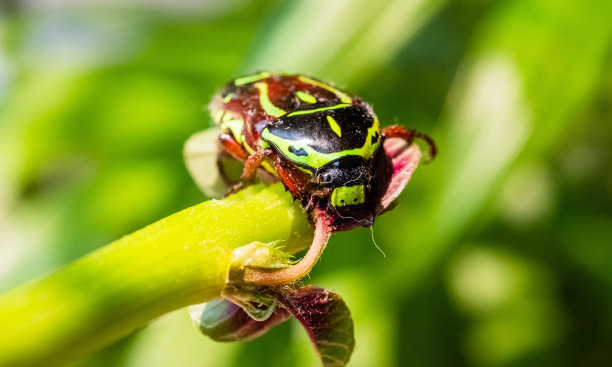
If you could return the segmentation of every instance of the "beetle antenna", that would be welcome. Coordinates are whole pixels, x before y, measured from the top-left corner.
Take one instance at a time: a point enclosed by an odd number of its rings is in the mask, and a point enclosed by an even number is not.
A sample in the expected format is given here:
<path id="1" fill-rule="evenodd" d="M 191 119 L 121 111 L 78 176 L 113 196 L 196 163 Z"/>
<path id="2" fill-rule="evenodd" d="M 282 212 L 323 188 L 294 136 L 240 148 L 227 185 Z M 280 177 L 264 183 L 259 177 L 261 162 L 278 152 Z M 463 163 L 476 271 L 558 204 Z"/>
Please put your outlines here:
<path id="1" fill-rule="evenodd" d="M 372 241 L 375 247 L 380 251 L 384 258 L 385 257 L 386 259 L 386 255 L 384 251 L 380 248 L 376 242 L 374 237 L 373 224 L 370 225 L 371 235 Z"/>

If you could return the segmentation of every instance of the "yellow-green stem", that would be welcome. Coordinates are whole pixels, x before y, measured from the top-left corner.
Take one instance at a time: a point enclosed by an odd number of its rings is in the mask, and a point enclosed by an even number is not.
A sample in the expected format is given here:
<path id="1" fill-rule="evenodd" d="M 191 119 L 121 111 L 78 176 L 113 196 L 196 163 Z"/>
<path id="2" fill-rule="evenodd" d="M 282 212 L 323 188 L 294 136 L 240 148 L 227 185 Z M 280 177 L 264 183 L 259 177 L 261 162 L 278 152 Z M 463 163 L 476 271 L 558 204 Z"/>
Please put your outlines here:
<path id="1" fill-rule="evenodd" d="M 260 185 L 251 187 L 223 200 L 211 200 L 179 212 L 125 237 L 44 278 L 19 287 L 0 296 L 0 366 L 28 366 L 55 365 L 75 359 L 105 346 L 139 328 L 158 317 L 173 310 L 219 297 L 224 288 L 231 261 L 231 250 L 255 241 L 268 242 L 283 240 L 287 247 L 285 251 L 294 252 L 307 246 L 312 240 L 312 229 L 301 209 L 284 190 L 280 183 L 266 188 Z"/>

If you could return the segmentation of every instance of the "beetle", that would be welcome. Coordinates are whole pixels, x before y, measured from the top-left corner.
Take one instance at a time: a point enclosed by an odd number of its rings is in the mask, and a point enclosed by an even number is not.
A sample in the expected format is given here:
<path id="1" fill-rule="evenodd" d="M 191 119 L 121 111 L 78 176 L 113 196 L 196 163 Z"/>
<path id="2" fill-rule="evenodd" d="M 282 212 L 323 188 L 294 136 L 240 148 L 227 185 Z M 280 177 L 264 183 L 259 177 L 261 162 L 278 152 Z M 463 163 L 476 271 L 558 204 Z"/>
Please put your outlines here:
<path id="1" fill-rule="evenodd" d="M 309 214 L 316 208 L 324 211 L 332 221 L 334 231 L 348 230 L 360 226 L 371 226 L 376 215 L 382 212 L 381 199 L 387 190 L 393 173 L 392 163 L 383 146 L 384 139 L 401 138 L 409 145 L 417 138 L 427 142 L 430 160 L 436 155 L 436 147 L 432 139 L 423 133 L 396 125 L 382 128 L 371 106 L 357 96 L 349 94 L 328 83 L 305 75 L 261 72 L 232 80 L 215 96 L 209 106 L 213 120 L 223 131 L 218 137 L 219 147 L 218 164 L 223 177 L 227 177 L 220 162 L 224 156 L 229 155 L 245 163 L 241 179 L 230 191 L 236 191 L 251 182 L 259 172 L 273 180 L 279 180 Z"/>

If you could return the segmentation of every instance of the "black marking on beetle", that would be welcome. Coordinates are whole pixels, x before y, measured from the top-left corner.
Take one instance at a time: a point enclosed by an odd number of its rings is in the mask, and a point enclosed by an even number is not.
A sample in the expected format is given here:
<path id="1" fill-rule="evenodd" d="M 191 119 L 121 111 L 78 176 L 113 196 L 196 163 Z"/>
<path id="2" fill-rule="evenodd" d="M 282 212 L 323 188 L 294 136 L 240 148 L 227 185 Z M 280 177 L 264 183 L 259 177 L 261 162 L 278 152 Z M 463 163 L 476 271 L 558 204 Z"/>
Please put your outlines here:
<path id="1" fill-rule="evenodd" d="M 371 139 L 371 143 L 372 145 L 376 143 L 377 142 L 378 142 L 380 136 L 378 131 L 376 131 L 375 135 L 373 135 Z"/>
<path id="2" fill-rule="evenodd" d="M 308 156 L 308 154 L 304 149 L 304 148 L 297 149 L 293 146 L 291 144 L 288 148 L 289 152 L 290 152 L 297 156 Z"/>
<path id="3" fill-rule="evenodd" d="M 281 116 L 268 125 L 269 132 L 274 135 L 286 140 L 297 141 L 312 148 L 317 152 L 326 154 L 359 148 L 364 146 L 366 142 L 368 129 L 374 124 L 374 117 L 364 106 L 354 105 L 343 108 L 333 109 L 304 114 L 289 116 Z M 341 137 L 333 131 L 326 117 L 331 115 L 341 128 L 342 133 Z"/>

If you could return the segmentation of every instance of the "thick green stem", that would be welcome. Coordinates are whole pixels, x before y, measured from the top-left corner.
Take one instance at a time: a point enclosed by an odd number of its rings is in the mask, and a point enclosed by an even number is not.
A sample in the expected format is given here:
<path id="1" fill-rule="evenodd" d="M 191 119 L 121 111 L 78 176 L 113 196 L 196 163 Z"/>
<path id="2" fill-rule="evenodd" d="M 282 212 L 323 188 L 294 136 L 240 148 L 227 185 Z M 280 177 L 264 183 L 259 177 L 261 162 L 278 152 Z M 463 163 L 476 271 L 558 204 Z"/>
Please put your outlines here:
<path id="1" fill-rule="evenodd" d="M 231 250 L 255 241 L 268 242 L 284 240 L 287 245 L 285 251 L 292 252 L 306 247 L 312 240 L 312 229 L 301 209 L 283 189 L 281 185 L 277 184 L 267 188 L 257 185 L 223 200 L 212 200 L 184 210 L 125 237 L 85 257 L 49 276 L 22 286 L 0 296 L 0 366 L 27 366 L 54 365 L 69 361 L 98 349 L 128 334 L 167 312 L 218 297 L 224 289 L 231 262 Z"/>

